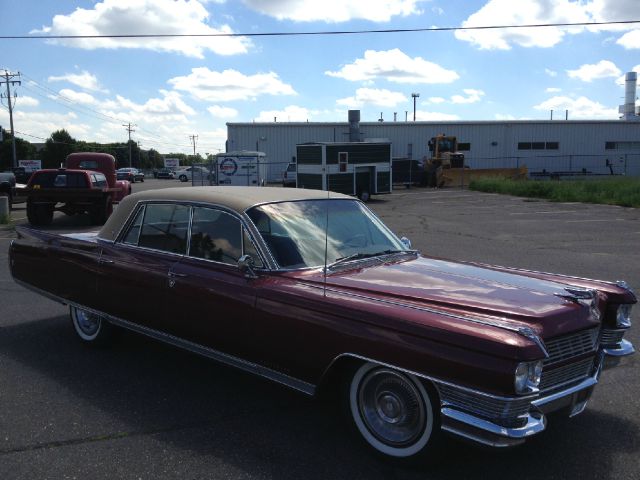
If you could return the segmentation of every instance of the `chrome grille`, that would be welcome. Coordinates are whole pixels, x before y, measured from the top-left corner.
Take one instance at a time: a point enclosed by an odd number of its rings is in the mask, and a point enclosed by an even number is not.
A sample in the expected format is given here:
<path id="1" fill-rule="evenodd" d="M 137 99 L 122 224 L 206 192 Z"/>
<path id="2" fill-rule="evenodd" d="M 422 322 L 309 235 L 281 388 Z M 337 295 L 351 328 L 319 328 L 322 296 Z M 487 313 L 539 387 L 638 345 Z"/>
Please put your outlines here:
<path id="1" fill-rule="evenodd" d="M 544 367 L 590 352 L 595 351 L 597 345 L 598 331 L 597 327 L 592 329 L 586 330 L 580 332 L 551 339 L 545 341 L 545 345 L 550 357 L 544 360 Z"/>
<path id="2" fill-rule="evenodd" d="M 626 331 L 626 329 L 602 329 L 600 340 L 600 343 L 605 346 L 612 346 L 616 345 L 621 342 Z"/>
<path id="3" fill-rule="evenodd" d="M 483 417 L 503 426 L 517 426 L 521 421 L 520 417 L 528 413 L 530 406 L 531 398 L 508 398 L 490 397 L 451 386 L 447 385 L 438 384 L 438 389 L 440 393 L 442 403 L 477 415 Z"/>
<path id="4" fill-rule="evenodd" d="M 590 357 L 577 362 L 573 363 L 553 369 L 543 371 L 539 388 L 543 392 L 554 389 L 585 379 L 591 374 L 594 363 L 594 357 Z"/>

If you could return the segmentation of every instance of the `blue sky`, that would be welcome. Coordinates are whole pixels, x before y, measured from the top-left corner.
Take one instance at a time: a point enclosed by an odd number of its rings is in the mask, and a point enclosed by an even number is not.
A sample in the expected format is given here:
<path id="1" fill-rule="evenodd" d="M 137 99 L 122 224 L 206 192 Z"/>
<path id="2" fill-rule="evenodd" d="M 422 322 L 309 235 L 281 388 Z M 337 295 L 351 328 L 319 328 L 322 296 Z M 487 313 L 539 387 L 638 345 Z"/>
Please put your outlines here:
<path id="1" fill-rule="evenodd" d="M 417 120 L 469 120 L 548 119 L 552 108 L 559 119 L 569 109 L 569 119 L 616 119 L 624 95 L 623 76 L 626 71 L 640 71 L 640 23 L 621 26 L 521 29 L 313 36 L 118 39 L 114 38 L 58 40 L 44 39 L 1 39 L 0 68 L 22 73 L 14 115 L 16 133 L 35 143 L 63 127 L 79 140 L 106 142 L 127 140 L 127 133 L 122 124 L 135 123 L 132 139 L 162 152 L 192 152 L 189 135 L 198 135 L 196 150 L 203 155 L 224 149 L 227 122 L 276 121 L 347 121 L 347 109 L 361 109 L 361 121 L 390 120 L 413 116 L 412 92 L 418 93 Z M 132 0 L 72 1 L 10 0 L 3 3 L 4 35 L 83 35 L 294 32 L 401 29 L 438 27 L 640 20 L 640 0 L 322 0 Z M 8 110 L 1 108 L 0 125 L 9 129 Z"/>

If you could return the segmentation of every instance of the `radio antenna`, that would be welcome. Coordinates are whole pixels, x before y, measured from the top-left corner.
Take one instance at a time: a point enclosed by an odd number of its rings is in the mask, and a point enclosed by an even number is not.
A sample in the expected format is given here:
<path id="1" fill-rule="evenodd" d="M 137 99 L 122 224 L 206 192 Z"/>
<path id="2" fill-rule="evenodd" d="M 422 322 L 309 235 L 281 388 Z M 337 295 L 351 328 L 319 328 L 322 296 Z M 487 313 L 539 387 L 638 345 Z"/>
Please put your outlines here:
<path id="1" fill-rule="evenodd" d="M 323 286 L 323 296 L 326 297 L 327 274 L 328 256 L 328 237 L 329 215 L 330 196 L 329 183 L 329 175 L 327 174 L 323 176 L 327 177 L 326 178 L 327 198 L 325 212 L 326 212 L 325 225 L 325 249 L 324 253 Z M 324 168 L 326 169 L 326 165 Z"/>

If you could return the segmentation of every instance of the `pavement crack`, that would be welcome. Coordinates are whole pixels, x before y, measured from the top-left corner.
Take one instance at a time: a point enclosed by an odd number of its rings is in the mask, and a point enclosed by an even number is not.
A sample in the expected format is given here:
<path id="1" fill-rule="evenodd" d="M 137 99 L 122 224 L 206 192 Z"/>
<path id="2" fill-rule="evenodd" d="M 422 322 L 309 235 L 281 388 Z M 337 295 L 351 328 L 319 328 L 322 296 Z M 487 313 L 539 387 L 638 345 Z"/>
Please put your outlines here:
<path id="1" fill-rule="evenodd" d="M 200 422 L 196 423 L 183 425 L 177 425 L 161 428 L 149 429 L 127 432 L 117 432 L 110 434 L 97 435 L 93 436 L 46 442 L 29 445 L 20 446 L 0 449 L 0 456 L 17 453 L 29 452 L 39 450 L 86 444 L 97 442 L 107 441 L 133 437 L 181 431 L 190 429 L 206 427 L 210 422 L 204 423 Z"/>

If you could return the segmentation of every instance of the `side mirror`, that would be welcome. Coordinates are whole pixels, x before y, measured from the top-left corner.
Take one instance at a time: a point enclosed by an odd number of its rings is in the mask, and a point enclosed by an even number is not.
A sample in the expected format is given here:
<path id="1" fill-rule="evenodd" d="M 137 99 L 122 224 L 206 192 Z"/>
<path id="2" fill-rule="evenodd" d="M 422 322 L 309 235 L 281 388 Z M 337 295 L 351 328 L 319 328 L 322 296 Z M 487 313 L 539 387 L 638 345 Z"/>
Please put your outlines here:
<path id="1" fill-rule="evenodd" d="M 258 277 L 255 271 L 255 263 L 253 258 L 249 255 L 245 254 L 239 258 L 237 264 L 240 271 L 248 278 L 256 278 Z"/>
<path id="2" fill-rule="evenodd" d="M 410 240 L 406 237 L 403 236 L 400 240 L 407 249 L 412 249 L 412 245 Z"/>

